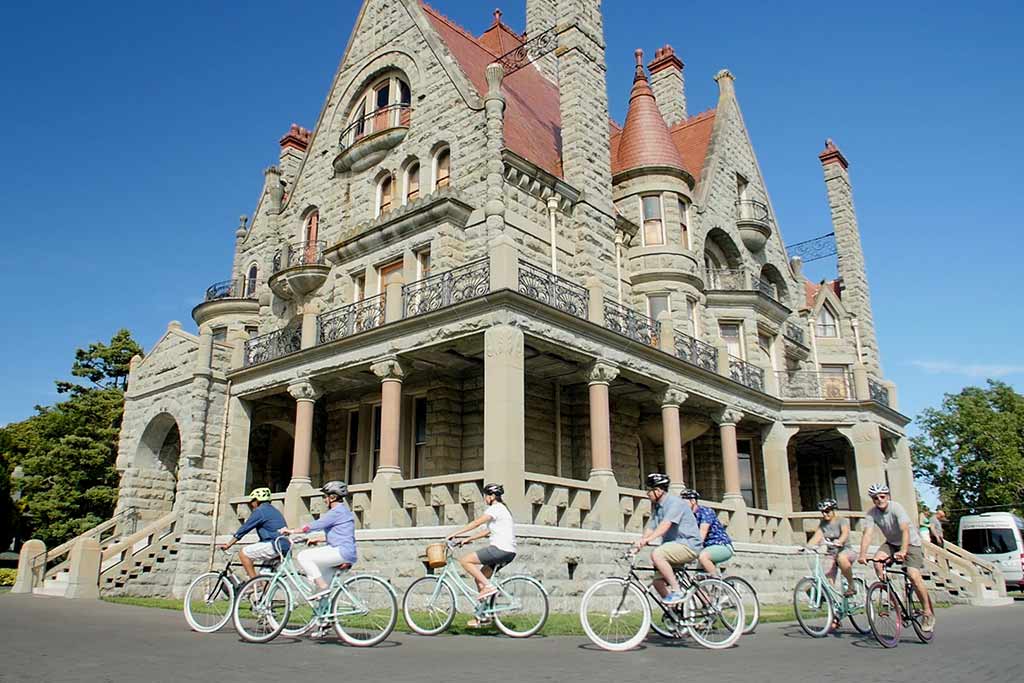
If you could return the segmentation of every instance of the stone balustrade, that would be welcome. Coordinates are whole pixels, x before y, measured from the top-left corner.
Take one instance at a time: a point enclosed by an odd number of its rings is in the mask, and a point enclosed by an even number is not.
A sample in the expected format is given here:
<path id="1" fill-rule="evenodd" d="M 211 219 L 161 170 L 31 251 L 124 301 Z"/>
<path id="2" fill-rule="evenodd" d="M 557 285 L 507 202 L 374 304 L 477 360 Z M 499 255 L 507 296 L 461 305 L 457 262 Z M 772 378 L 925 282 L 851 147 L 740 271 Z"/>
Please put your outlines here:
<path id="1" fill-rule="evenodd" d="M 526 499 L 531 508 L 530 524 L 567 528 L 588 528 L 590 514 L 601 491 L 601 487 L 582 481 L 531 473 L 526 475 Z"/>
<path id="2" fill-rule="evenodd" d="M 401 509 L 400 521 L 404 522 L 403 526 L 419 527 L 430 526 L 464 525 L 480 515 L 484 508 L 483 496 L 484 476 L 483 470 L 464 473 L 395 481 L 390 486 Z"/>

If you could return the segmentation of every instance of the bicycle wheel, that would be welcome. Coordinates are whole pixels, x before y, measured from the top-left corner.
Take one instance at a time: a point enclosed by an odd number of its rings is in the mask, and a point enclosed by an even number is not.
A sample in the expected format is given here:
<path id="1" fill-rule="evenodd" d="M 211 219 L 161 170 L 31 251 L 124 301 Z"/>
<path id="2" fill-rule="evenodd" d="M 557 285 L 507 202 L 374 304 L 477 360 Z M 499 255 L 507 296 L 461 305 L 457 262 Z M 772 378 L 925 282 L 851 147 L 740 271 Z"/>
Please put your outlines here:
<path id="1" fill-rule="evenodd" d="M 724 577 L 724 580 L 734 588 L 741 598 L 745 619 L 743 634 L 753 633 L 758 625 L 760 613 L 759 602 L 756 591 L 752 585 L 746 580 L 738 576 Z"/>
<path id="2" fill-rule="evenodd" d="M 193 630 L 202 633 L 213 633 L 223 627 L 231 618 L 235 594 L 234 584 L 220 572 L 211 571 L 200 575 L 189 586 L 184 597 L 183 610 L 186 621 Z"/>
<path id="3" fill-rule="evenodd" d="M 741 597 L 730 584 L 720 579 L 708 578 L 696 582 L 689 590 L 683 605 L 684 619 L 691 636 L 700 644 L 709 649 L 722 649 L 730 647 L 736 643 L 744 631 L 745 619 Z"/>
<path id="4" fill-rule="evenodd" d="M 853 582 L 854 590 L 854 596 L 846 598 L 847 615 L 851 624 L 858 633 L 865 635 L 871 632 L 870 624 L 868 622 L 865 613 L 865 608 L 867 588 L 863 579 L 855 577 Z"/>
<path id="5" fill-rule="evenodd" d="M 430 636 L 440 634 L 450 627 L 456 613 L 456 597 L 450 586 L 435 576 L 424 576 L 411 584 L 404 594 L 402 605 L 403 615 L 406 622 L 415 633 Z"/>
<path id="6" fill-rule="evenodd" d="M 282 632 L 283 636 L 296 638 L 306 635 L 317 623 L 316 609 L 306 601 L 296 587 L 296 599 L 292 606 L 288 622 Z M 305 581 L 312 593 L 316 590 L 314 584 L 306 578 L 299 577 L 298 581 Z"/>
<path id="7" fill-rule="evenodd" d="M 869 624 L 872 632 L 877 641 L 885 648 L 892 648 L 898 645 L 902 628 L 902 619 L 900 607 L 892 591 L 888 585 L 882 582 L 876 582 L 868 589 L 866 601 L 866 608 Z"/>
<path id="8" fill-rule="evenodd" d="M 794 588 L 793 600 L 795 613 L 799 624 L 807 635 L 817 638 L 823 637 L 828 634 L 832 627 L 834 616 L 834 610 L 826 588 L 816 579 L 812 577 L 803 577 Z"/>
<path id="9" fill-rule="evenodd" d="M 549 614 L 549 605 L 546 593 L 539 581 L 527 576 L 514 576 L 498 583 L 499 592 L 490 599 L 489 610 L 493 616 L 496 627 L 507 636 L 521 638 L 532 636 L 544 626 Z"/>
<path id="10" fill-rule="evenodd" d="M 398 604 L 393 590 L 387 581 L 376 576 L 366 575 L 358 575 L 347 579 L 334 593 L 331 599 L 331 614 L 334 618 L 335 629 L 340 639 L 351 646 L 366 647 L 375 645 L 386 639 L 392 632 L 397 621 Z"/>
<path id="11" fill-rule="evenodd" d="M 923 630 L 921 622 L 925 613 L 922 605 L 916 593 L 911 585 L 908 598 L 908 611 L 911 617 L 911 624 L 917 636 L 922 643 L 930 643 L 934 636 L 934 632 L 927 632 Z"/>
<path id="12" fill-rule="evenodd" d="M 601 648 L 611 651 L 624 651 L 636 647 L 643 641 L 650 629 L 651 613 L 644 592 L 623 578 L 609 578 L 598 581 L 589 588 L 582 598 L 580 608 L 580 620 L 584 630 L 590 640 Z"/>
<path id="13" fill-rule="evenodd" d="M 246 641 L 256 643 L 266 643 L 277 637 L 287 624 L 291 609 L 291 596 L 285 585 L 273 576 L 258 576 L 245 583 L 239 588 L 232 613 L 235 627 L 240 636 Z"/>

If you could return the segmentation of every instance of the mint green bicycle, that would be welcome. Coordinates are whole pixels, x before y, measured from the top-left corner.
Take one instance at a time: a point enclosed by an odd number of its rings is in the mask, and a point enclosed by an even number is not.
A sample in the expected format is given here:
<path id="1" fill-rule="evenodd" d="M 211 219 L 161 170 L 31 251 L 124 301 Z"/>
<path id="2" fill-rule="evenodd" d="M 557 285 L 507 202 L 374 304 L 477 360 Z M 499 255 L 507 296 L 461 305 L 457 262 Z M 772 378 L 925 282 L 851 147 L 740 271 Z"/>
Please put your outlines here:
<path id="1" fill-rule="evenodd" d="M 349 574 L 347 570 L 336 571 L 331 581 L 329 597 L 314 600 L 310 597 L 317 591 L 296 565 L 293 556 L 295 546 L 305 544 L 308 540 L 300 535 L 291 535 L 291 550 L 283 552 L 280 538 L 274 542 L 281 560 L 277 568 L 271 575 L 261 575 L 249 580 L 239 588 L 233 609 L 233 622 L 238 633 L 246 642 L 267 643 L 283 633 L 288 636 L 297 637 L 315 630 L 322 637 L 332 625 L 339 639 L 352 646 L 367 647 L 380 643 L 390 635 L 397 623 L 397 598 L 391 585 L 380 577 L 364 574 Z"/>
<path id="2" fill-rule="evenodd" d="M 477 600 L 477 592 L 462 577 L 459 565 L 452 552 L 458 545 L 448 540 L 446 544 L 446 563 L 440 574 L 424 576 L 412 583 L 404 594 L 402 607 L 405 620 L 413 631 L 421 635 L 437 635 L 449 628 L 454 620 L 458 605 L 458 596 L 464 598 L 471 606 L 480 625 L 492 621 L 501 632 L 510 637 L 524 638 L 536 634 L 544 625 L 549 613 L 548 593 L 539 581 L 529 576 L 520 574 L 498 580 L 497 576 L 502 566 L 496 567 L 491 579 L 499 591 L 481 602 Z"/>
<path id="3" fill-rule="evenodd" d="M 822 553 L 814 549 L 806 548 L 800 552 L 811 552 L 814 556 L 811 575 L 803 578 L 795 585 L 793 597 L 795 613 L 800 626 L 809 636 L 819 638 L 825 636 L 836 627 L 843 618 L 848 618 L 851 624 L 858 633 L 866 634 L 871 632 L 865 609 L 867 591 L 865 582 L 859 577 L 854 577 L 853 596 L 848 596 L 839 592 L 825 574 L 821 561 Z M 845 578 L 840 574 L 844 591 L 847 585 Z"/>

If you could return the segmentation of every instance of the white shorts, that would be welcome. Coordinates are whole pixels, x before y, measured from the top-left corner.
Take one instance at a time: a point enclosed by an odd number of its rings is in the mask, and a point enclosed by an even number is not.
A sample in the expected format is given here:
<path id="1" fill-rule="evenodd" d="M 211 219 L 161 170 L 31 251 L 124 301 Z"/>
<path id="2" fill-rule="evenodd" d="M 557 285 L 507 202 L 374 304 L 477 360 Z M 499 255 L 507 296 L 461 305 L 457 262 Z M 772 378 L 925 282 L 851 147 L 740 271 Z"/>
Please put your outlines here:
<path id="1" fill-rule="evenodd" d="M 247 557 L 255 562 L 268 562 L 278 560 L 279 556 L 273 542 L 258 542 L 253 544 L 246 546 L 241 550 Z"/>

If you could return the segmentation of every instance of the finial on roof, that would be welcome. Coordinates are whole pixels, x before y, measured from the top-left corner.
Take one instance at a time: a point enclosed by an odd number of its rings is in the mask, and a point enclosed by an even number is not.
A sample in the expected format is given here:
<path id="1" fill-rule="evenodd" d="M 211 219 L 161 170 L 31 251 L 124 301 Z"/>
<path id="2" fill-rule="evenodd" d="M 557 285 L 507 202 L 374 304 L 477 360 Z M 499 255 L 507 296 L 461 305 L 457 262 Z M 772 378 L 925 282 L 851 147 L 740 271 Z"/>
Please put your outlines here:
<path id="1" fill-rule="evenodd" d="M 501 22 L 502 12 L 499 8 L 495 8 L 493 15 L 494 19 L 494 24 L 497 24 Z"/>
<path id="2" fill-rule="evenodd" d="M 826 138 L 825 147 L 824 151 L 819 154 L 819 159 L 823 166 L 834 163 L 840 164 L 844 170 L 848 168 L 848 162 L 842 153 L 831 138 Z"/>
<path id="3" fill-rule="evenodd" d="M 636 63 L 635 69 L 634 82 L 641 79 L 646 80 L 646 75 L 643 66 L 643 50 L 638 48 L 634 52 Z"/>
<path id="4" fill-rule="evenodd" d="M 719 96 L 722 98 L 728 95 L 734 95 L 734 84 L 735 78 L 729 69 L 723 68 L 714 75 L 714 80 L 718 83 L 719 89 Z"/>

